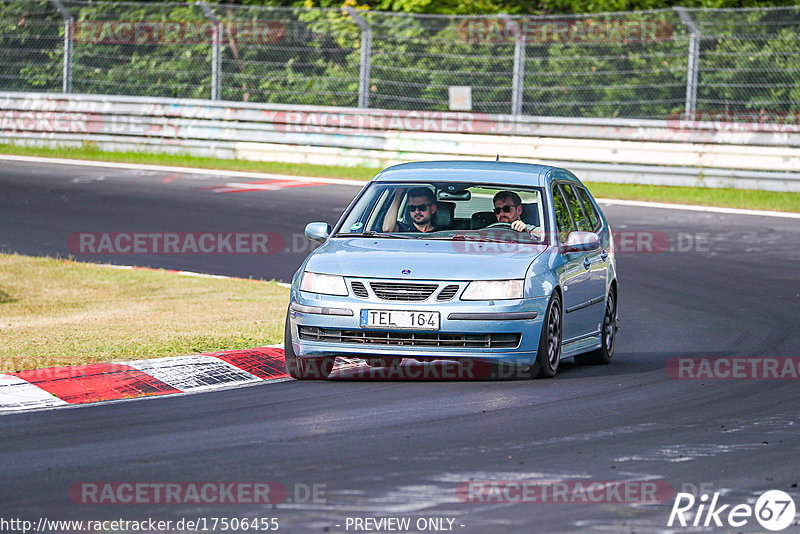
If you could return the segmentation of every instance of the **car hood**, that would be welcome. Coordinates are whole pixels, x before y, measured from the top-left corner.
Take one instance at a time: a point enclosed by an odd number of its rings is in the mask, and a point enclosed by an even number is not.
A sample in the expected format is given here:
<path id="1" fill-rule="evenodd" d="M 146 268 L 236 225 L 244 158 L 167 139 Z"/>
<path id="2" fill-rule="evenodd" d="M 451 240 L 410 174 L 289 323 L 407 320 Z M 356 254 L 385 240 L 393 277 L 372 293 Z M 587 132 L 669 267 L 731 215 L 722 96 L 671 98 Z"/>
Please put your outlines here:
<path id="1" fill-rule="evenodd" d="M 523 279 L 531 263 L 547 248 L 543 245 L 507 243 L 493 243 L 469 241 L 446 241 L 419 239 L 361 238 L 331 238 L 310 256 L 305 267 L 306 271 L 355 277 L 428 280 Z M 411 271 L 403 275 L 404 270 Z"/>

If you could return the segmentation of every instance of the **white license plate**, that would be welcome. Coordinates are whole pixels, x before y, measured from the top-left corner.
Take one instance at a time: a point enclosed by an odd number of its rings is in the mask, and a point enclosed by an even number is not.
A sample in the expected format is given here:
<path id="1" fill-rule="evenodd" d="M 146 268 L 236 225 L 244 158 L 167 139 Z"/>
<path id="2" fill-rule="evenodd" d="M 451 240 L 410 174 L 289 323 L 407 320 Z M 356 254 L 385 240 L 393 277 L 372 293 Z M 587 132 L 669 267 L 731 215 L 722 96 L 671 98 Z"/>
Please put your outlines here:
<path id="1" fill-rule="evenodd" d="M 394 310 L 361 310 L 360 321 L 360 327 L 381 327 L 390 328 L 439 330 L 439 312 L 404 311 Z"/>

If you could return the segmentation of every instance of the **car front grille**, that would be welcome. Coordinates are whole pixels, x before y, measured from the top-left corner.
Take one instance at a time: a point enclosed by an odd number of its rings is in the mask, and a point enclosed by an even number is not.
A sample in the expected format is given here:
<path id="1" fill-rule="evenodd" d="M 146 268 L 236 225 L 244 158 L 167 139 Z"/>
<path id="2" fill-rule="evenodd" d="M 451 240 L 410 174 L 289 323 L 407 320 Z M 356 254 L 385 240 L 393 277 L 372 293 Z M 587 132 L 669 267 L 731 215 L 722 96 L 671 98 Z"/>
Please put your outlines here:
<path id="1" fill-rule="evenodd" d="M 438 284 L 379 282 L 370 282 L 370 286 L 380 300 L 395 301 L 423 301 L 430 297 L 437 288 Z"/>
<path id="2" fill-rule="evenodd" d="M 445 347 L 476 348 L 516 348 L 519 344 L 521 337 L 520 333 L 504 333 L 470 334 L 427 332 L 384 331 L 376 330 L 345 330 L 299 325 L 299 336 L 301 340 L 326 342 L 331 343 L 344 343 L 382 345 Z"/>

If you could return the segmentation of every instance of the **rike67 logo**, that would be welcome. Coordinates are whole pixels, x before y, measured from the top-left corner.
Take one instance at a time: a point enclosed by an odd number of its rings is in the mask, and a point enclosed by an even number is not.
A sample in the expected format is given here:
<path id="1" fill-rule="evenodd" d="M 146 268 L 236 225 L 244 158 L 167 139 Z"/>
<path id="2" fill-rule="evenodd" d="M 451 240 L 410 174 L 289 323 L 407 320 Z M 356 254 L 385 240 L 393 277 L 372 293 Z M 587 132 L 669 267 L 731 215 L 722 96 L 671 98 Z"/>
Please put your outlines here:
<path id="1" fill-rule="evenodd" d="M 754 506 L 747 504 L 738 504 L 734 506 L 719 503 L 720 492 L 715 492 L 711 497 L 704 493 L 698 499 L 692 493 L 677 493 L 667 525 L 667 526 L 696 527 L 722 527 L 726 525 L 730 527 L 739 528 L 745 525 L 754 517 L 761 527 L 769 531 L 781 531 L 792 525 L 795 519 L 796 507 L 794 501 L 791 496 L 781 490 L 768 490 L 759 497 Z"/>

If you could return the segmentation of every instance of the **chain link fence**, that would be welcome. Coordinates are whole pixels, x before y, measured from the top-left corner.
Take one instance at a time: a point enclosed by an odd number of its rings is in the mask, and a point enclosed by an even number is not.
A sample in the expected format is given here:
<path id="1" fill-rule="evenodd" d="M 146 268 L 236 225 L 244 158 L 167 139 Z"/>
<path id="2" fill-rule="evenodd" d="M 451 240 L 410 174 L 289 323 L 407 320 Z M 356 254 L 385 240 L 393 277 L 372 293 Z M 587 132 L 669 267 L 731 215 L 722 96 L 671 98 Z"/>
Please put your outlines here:
<path id="1" fill-rule="evenodd" d="M 458 16 L 414 15 L 340 9 L 272 8 L 215 3 L 101 2 L 86 0 L 0 0 L 0 90 L 153 96 L 255 102 L 429 111 L 451 110 L 451 87 L 469 87 L 469 93 L 461 93 L 463 107 L 481 113 L 561 117 L 664 118 L 740 112 L 783 115 L 796 113 L 800 99 L 800 7 L 761 8 L 728 10 L 676 9 L 570 16 Z"/>

